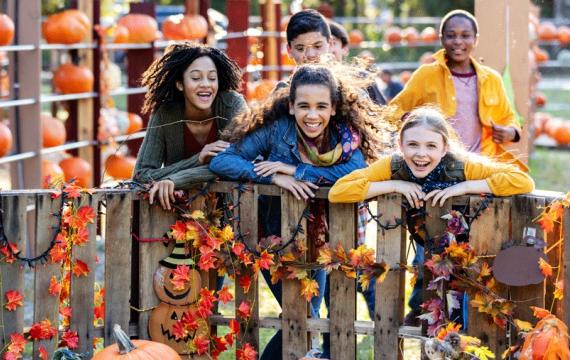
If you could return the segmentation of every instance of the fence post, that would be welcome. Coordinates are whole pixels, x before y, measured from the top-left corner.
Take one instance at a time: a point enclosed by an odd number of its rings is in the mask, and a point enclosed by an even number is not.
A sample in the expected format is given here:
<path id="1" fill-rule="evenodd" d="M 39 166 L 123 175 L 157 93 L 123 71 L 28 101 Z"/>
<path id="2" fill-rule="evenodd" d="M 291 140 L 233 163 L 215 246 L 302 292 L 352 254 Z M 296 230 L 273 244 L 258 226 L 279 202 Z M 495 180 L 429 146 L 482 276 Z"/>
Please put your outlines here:
<path id="1" fill-rule="evenodd" d="M 398 336 L 399 329 L 404 310 L 404 295 L 405 278 L 403 269 L 389 272 L 381 285 L 376 287 L 375 300 L 375 307 L 374 352 L 376 360 L 403 359 L 401 341 Z M 394 268 L 405 262 L 405 251 L 406 241 L 404 229 L 400 227 L 393 229 L 385 230 L 378 226 L 377 239 L 377 261 L 385 261 L 389 268 Z M 394 224 L 397 219 L 404 219 L 401 205 L 402 197 L 398 194 L 388 194 L 378 197 L 378 208 L 377 212 L 381 222 L 385 224 Z"/>
<path id="2" fill-rule="evenodd" d="M 563 315 L 562 319 L 565 324 L 570 324 L 570 285 L 567 284 L 570 282 L 570 209 L 565 207 L 563 217 L 563 252 L 563 271 L 562 278 L 565 284 L 563 292 L 564 292 L 563 303 Z"/>

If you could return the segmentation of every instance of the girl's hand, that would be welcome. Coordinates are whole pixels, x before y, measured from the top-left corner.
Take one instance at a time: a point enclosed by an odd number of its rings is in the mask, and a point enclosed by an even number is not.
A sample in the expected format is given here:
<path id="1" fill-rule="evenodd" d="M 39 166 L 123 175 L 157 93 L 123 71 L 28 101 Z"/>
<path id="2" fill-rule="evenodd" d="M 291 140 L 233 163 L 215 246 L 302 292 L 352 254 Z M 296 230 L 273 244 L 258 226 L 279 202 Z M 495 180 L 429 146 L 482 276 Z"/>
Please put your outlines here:
<path id="1" fill-rule="evenodd" d="M 299 200 L 303 199 L 306 200 L 310 197 L 316 196 L 312 190 L 317 190 L 318 186 L 309 182 L 299 181 L 289 175 L 279 174 L 275 174 L 272 179 L 272 183 L 280 187 L 289 191 Z"/>
<path id="2" fill-rule="evenodd" d="M 211 159 L 221 152 L 227 149 L 231 144 L 225 141 L 219 140 L 209 144 L 207 144 L 204 146 L 199 154 L 198 160 L 200 164 L 204 164 L 209 163 Z"/>
<path id="3" fill-rule="evenodd" d="M 175 185 L 173 181 L 169 180 L 162 180 L 154 183 L 149 191 L 149 201 L 152 206 L 154 201 L 154 197 L 157 196 L 159 200 L 162 207 L 167 210 L 171 209 L 170 203 L 175 201 L 174 192 Z"/>
<path id="4" fill-rule="evenodd" d="M 273 174 L 280 173 L 292 176 L 296 175 L 295 174 L 296 168 L 295 166 L 276 161 L 262 161 L 254 165 L 254 170 L 258 176 L 265 176 L 263 177 L 269 176 Z"/>
<path id="5" fill-rule="evenodd" d="M 491 123 L 492 127 L 492 138 L 494 142 L 498 144 L 502 144 L 514 141 L 517 135 L 517 131 L 514 127 L 510 126 L 502 126 Z"/>
<path id="6" fill-rule="evenodd" d="M 426 195 L 425 199 L 426 203 L 432 197 L 432 206 L 436 206 L 438 201 L 441 208 L 445 202 L 448 198 L 463 195 L 470 193 L 466 181 L 458 184 L 454 185 L 442 190 L 437 189 L 432 191 Z"/>
<path id="7" fill-rule="evenodd" d="M 415 208 L 420 209 L 423 205 L 423 201 L 426 195 L 422 190 L 420 185 L 412 182 L 405 181 L 401 181 L 397 180 L 399 181 L 394 181 L 394 187 L 393 191 L 401 194 L 405 196 L 409 204 Z"/>

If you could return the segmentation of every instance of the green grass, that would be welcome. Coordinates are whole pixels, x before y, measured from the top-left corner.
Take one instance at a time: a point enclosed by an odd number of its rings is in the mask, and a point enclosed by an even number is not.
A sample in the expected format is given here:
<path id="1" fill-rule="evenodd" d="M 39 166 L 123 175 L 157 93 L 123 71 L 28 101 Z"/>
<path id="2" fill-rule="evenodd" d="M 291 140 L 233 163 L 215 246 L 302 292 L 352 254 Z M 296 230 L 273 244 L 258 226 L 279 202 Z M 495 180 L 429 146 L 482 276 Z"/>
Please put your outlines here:
<path id="1" fill-rule="evenodd" d="M 536 189 L 566 192 L 570 191 L 570 151 L 560 151 L 541 149 L 536 149 L 529 159 L 530 173 L 535 181 Z"/>

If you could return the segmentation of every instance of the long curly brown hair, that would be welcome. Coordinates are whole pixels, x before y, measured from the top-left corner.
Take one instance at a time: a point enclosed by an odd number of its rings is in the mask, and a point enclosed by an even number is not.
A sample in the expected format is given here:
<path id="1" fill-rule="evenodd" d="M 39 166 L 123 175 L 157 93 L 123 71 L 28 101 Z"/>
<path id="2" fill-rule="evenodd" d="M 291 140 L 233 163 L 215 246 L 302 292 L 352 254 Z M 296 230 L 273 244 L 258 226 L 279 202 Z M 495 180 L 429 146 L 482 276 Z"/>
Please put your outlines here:
<path id="1" fill-rule="evenodd" d="M 296 90 L 299 86 L 308 85 L 324 85 L 330 89 L 332 103 L 336 110 L 336 115 L 331 117 L 331 122 L 347 122 L 353 129 L 359 133 L 361 140 L 361 150 L 368 161 L 376 160 L 382 152 L 392 149 L 397 128 L 396 123 L 390 123 L 383 114 L 385 109 L 372 101 L 365 90 L 373 83 L 372 75 L 358 66 L 349 66 L 335 63 L 324 65 L 303 65 L 297 68 L 289 85 L 275 90 L 263 103 L 236 117 L 226 129 L 222 137 L 227 141 L 236 142 L 255 130 L 285 116 L 295 121 L 293 116 L 289 114 L 289 105 L 295 102 Z"/>
<path id="2" fill-rule="evenodd" d="M 184 72 L 196 59 L 206 56 L 210 58 L 215 64 L 218 75 L 218 94 L 221 92 L 231 90 L 239 91 L 241 85 L 242 73 L 238 65 L 225 54 L 221 50 L 201 44 L 193 42 L 183 42 L 170 45 L 165 49 L 165 53 L 159 58 L 154 61 L 151 65 L 143 74 L 140 83 L 148 88 L 142 110 L 143 113 L 152 113 L 165 104 L 176 102 L 184 102 L 183 93 L 176 88 L 176 82 L 182 81 Z"/>

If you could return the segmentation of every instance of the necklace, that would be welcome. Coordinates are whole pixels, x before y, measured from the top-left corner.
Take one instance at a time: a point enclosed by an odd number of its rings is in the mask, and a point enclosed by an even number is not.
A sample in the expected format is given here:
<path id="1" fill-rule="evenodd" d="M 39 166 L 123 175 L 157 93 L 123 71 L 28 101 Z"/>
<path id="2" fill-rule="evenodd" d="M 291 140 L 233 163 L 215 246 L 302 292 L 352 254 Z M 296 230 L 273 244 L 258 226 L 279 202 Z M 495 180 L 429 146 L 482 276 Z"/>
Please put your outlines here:
<path id="1" fill-rule="evenodd" d="M 217 117 L 212 117 L 202 120 L 194 120 L 186 119 L 182 120 L 183 122 L 187 124 L 198 125 L 202 125 L 208 123 L 216 118 Z"/>
<path id="2" fill-rule="evenodd" d="M 474 71 L 469 73 L 459 73 L 452 71 L 451 72 L 452 76 L 465 86 L 467 87 L 470 86 L 471 82 L 472 79 L 476 78 L 476 74 Z"/>

